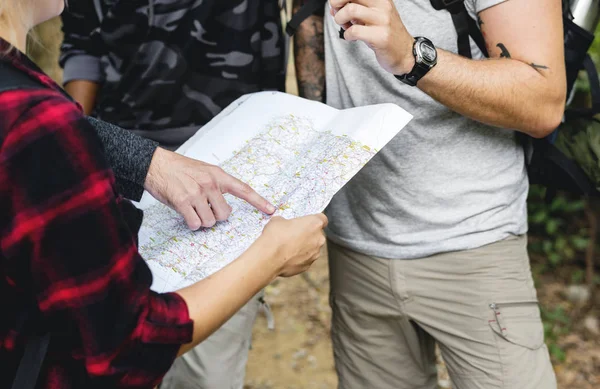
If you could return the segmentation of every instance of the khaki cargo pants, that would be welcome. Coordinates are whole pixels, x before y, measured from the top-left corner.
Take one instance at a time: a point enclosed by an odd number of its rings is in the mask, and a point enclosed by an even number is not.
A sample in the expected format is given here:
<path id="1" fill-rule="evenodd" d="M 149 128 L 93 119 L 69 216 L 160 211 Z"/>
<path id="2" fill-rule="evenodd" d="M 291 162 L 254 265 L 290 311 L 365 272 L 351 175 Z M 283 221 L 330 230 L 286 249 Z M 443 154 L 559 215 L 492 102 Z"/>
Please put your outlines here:
<path id="1" fill-rule="evenodd" d="M 335 362 L 340 389 L 437 389 L 436 367 L 434 349 L 437 341 L 447 366 L 454 389 L 556 389 L 556 381 L 544 340 L 544 334 L 526 247 L 527 240 L 525 236 L 512 238 L 470 251 L 448 253 L 417 260 L 393 260 L 369 257 L 328 242 L 331 284 L 332 332 Z"/>

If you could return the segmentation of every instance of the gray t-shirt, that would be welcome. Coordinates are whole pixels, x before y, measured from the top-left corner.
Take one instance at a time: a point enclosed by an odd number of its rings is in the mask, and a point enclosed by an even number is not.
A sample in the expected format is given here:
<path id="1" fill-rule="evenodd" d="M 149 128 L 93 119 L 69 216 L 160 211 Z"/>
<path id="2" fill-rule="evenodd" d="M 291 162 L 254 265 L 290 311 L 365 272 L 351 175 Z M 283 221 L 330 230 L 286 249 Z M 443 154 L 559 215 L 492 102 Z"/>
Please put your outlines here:
<path id="1" fill-rule="evenodd" d="M 527 230 L 526 200 L 528 188 L 523 149 L 517 142 L 514 131 L 490 127 L 457 114 L 435 101 L 417 88 L 406 86 L 380 67 L 373 52 L 363 42 L 348 42 L 339 38 L 339 28 L 330 16 L 328 5 L 325 16 L 325 32 L 327 103 L 335 108 L 346 108 L 381 103 L 396 103 L 415 116 L 413 121 L 402 131 L 336 196 L 326 212 L 330 219 L 328 237 L 337 243 L 362 253 L 379 257 L 407 259 L 424 257 L 440 253 L 475 248 L 501 240 L 510 236 L 524 234 Z M 439 48 L 457 53 L 456 33 L 449 12 L 435 11 L 427 0 L 395 0 L 395 4 L 409 32 L 414 36 L 427 36 Z M 473 16 L 485 9 L 500 3 L 505 0 L 466 0 L 465 4 Z M 476 45 L 472 42 L 474 57 L 483 57 Z"/>

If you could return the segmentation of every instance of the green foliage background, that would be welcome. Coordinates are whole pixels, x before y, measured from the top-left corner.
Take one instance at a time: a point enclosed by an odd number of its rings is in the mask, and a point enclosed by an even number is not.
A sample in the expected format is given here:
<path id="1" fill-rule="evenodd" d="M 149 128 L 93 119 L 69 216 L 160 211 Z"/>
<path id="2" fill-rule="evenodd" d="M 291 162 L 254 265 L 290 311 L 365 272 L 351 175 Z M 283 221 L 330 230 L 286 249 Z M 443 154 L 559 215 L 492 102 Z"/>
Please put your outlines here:
<path id="1" fill-rule="evenodd" d="M 538 288 L 542 285 L 547 276 L 554 276 L 566 284 L 585 284 L 585 252 L 590 242 L 589 222 L 585 214 L 585 210 L 588 200 L 565 193 L 558 193 L 550 203 L 545 200 L 545 188 L 532 185 L 528 200 L 530 245 L 529 250 L 532 261 L 532 268 Z M 570 311 L 559 305 L 541 306 L 542 316 L 544 320 L 545 336 L 554 362 L 563 362 L 567 356 L 564 351 L 559 345 L 559 339 L 572 331 L 575 323 Z M 589 104 L 589 82 L 583 71 L 579 76 L 576 86 L 576 94 L 571 105 L 582 106 Z M 600 67 L 600 27 L 596 32 L 597 39 L 593 43 L 590 53 L 595 63 Z M 600 278 L 596 275 L 594 284 L 600 284 Z M 594 210 L 597 218 L 598 209 Z"/>

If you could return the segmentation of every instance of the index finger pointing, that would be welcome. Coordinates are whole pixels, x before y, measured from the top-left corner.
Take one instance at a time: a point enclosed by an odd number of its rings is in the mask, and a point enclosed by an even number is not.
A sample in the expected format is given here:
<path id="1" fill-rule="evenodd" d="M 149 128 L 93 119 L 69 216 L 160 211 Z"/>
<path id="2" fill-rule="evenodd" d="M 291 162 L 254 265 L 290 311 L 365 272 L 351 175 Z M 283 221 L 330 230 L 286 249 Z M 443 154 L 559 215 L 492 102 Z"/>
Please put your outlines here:
<path id="1" fill-rule="evenodd" d="M 240 181 L 235 178 L 231 177 L 231 179 L 227 186 L 223 188 L 226 192 L 246 201 L 253 206 L 259 210 L 267 214 L 273 214 L 276 209 L 272 204 L 261 196 L 248 185 Z"/>

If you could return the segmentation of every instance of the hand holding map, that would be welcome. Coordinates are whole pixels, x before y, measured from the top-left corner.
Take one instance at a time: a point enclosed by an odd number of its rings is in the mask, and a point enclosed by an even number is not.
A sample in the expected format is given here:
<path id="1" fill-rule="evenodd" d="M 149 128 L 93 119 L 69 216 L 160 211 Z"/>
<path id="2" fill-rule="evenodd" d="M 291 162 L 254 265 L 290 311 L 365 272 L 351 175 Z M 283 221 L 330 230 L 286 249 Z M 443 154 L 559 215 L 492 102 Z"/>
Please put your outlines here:
<path id="1" fill-rule="evenodd" d="M 220 166 L 226 172 L 248 184 L 277 208 L 275 215 L 290 219 L 322 212 L 333 197 L 357 172 L 409 122 L 411 116 L 396 105 L 389 104 L 341 110 L 286 94 L 273 92 L 264 92 L 242 97 L 233 103 L 182 146 L 178 152 L 190 157 Z M 260 235 L 271 216 L 259 211 L 242 200 L 225 195 L 233 211 L 228 220 L 198 231 L 189 231 L 182 217 L 165 205 L 150 201 L 143 201 L 146 211 L 140 234 L 140 251 L 154 274 L 153 289 L 160 292 L 172 291 L 196 282 L 221 269 L 243 253 Z"/>

